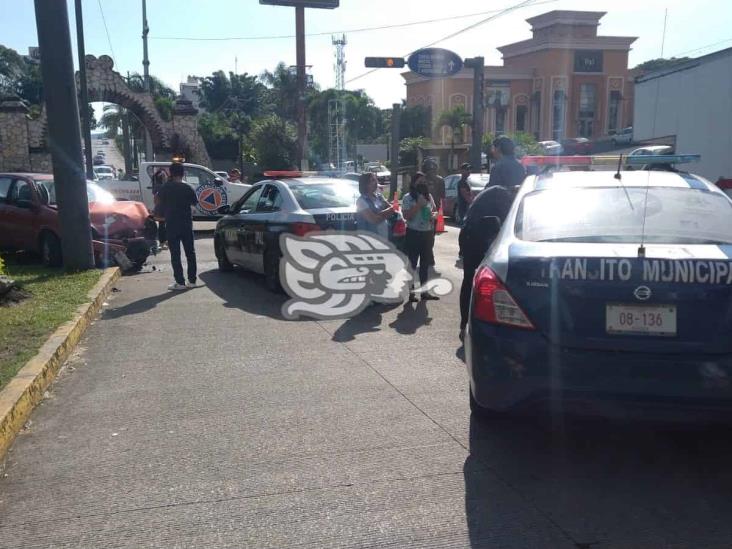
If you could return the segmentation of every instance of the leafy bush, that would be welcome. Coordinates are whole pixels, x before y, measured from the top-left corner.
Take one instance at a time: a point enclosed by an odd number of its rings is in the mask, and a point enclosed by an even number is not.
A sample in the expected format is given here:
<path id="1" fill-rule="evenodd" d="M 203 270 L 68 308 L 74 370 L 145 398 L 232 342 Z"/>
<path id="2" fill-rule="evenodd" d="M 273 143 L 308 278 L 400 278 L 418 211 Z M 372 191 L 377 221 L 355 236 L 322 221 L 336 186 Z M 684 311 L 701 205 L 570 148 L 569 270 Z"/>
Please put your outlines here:
<path id="1" fill-rule="evenodd" d="M 0 256 L 0 275 L 6 274 L 5 273 L 5 265 L 4 260 L 2 256 Z"/>

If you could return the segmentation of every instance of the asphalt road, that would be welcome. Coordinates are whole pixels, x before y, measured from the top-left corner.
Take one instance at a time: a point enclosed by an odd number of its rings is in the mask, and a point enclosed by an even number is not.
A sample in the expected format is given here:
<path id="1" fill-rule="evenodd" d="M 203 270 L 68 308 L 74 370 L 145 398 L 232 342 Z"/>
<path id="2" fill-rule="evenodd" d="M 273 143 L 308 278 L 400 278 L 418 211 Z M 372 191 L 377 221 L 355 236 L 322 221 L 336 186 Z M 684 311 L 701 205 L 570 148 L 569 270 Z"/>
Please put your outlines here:
<path id="1" fill-rule="evenodd" d="M 467 378 L 458 339 L 457 294 L 436 302 L 372 307 L 357 318 L 345 321 L 282 321 L 279 310 L 284 299 L 267 292 L 260 277 L 241 272 L 217 273 L 210 237 L 203 233 L 197 243 L 203 287 L 178 294 L 164 290 L 171 279 L 166 253 L 153 262 L 157 269 L 122 279 L 101 318 L 89 330 L 76 353 L 10 453 L 0 487 L 0 548 L 164 547 L 237 548 L 339 547 L 630 548 L 728 548 L 732 543 L 732 505 L 731 430 L 568 420 L 556 417 L 476 423 L 468 412 Z M 454 268 L 456 231 L 438 237 L 437 269 L 457 284 L 460 273 Z"/>
<path id="2" fill-rule="evenodd" d="M 113 139 L 109 139 L 107 146 L 102 143 L 107 138 L 100 135 L 92 138 L 92 147 L 93 157 L 98 151 L 103 151 L 105 154 L 105 165 L 112 166 L 115 170 L 120 169 L 124 169 L 124 160 L 122 154 L 117 148 Z"/>

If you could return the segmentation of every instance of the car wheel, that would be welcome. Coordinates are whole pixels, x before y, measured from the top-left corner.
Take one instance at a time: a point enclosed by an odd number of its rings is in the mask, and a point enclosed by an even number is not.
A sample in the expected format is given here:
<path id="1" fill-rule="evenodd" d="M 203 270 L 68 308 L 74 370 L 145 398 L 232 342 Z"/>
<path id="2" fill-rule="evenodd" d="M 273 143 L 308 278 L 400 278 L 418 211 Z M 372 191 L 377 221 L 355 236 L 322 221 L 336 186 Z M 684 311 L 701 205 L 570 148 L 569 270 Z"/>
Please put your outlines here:
<path id="1" fill-rule="evenodd" d="M 265 282 L 267 289 L 274 293 L 282 293 L 282 287 L 280 283 L 279 271 L 280 255 L 274 251 L 265 251 L 264 258 L 264 262 Z"/>
<path id="2" fill-rule="evenodd" d="M 479 420 L 490 420 L 505 419 L 511 416 L 509 412 L 499 411 L 481 406 L 475 399 L 470 388 L 468 389 L 469 395 L 469 402 L 472 415 Z"/>
<path id="3" fill-rule="evenodd" d="M 229 272 L 233 270 L 233 264 L 229 260 L 226 254 L 225 249 L 220 239 L 217 238 L 215 246 L 215 254 L 217 259 L 218 265 L 218 270 L 221 272 Z"/>
<path id="4" fill-rule="evenodd" d="M 41 256 L 43 264 L 49 267 L 58 267 L 62 265 L 62 253 L 60 240 L 53 234 L 47 231 L 43 236 L 41 242 Z"/>

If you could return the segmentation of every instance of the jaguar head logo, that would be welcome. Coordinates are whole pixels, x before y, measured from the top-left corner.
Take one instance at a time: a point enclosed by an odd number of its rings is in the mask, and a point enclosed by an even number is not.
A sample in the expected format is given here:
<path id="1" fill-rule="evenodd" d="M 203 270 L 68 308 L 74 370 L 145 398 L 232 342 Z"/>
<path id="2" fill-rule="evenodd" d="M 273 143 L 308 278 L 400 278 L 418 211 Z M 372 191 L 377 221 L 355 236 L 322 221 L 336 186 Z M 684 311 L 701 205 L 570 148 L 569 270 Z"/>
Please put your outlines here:
<path id="1" fill-rule="evenodd" d="M 304 237 L 287 234 L 280 235 L 280 245 L 283 255 L 280 266 L 280 280 L 283 287 L 291 297 L 283 306 L 283 317 L 290 319 L 305 315 L 326 320 L 353 316 L 365 308 L 370 301 L 385 302 L 402 302 L 406 297 L 413 279 L 407 258 L 386 241 L 371 233 L 329 232 L 325 233 L 311 233 Z"/>

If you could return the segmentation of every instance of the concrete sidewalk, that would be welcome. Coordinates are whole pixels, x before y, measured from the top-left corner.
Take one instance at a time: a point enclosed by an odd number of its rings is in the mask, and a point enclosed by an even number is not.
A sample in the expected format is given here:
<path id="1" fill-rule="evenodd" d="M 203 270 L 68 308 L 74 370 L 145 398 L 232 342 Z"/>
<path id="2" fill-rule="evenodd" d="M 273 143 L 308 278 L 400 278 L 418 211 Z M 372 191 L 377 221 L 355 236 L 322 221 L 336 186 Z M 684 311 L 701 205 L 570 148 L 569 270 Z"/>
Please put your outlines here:
<path id="1" fill-rule="evenodd" d="M 171 277 L 166 254 L 156 259 L 161 270 L 125 278 L 101 319 L 90 328 L 74 358 L 9 454 L 5 478 L 0 481 L 0 547 L 132 547 L 274 547 L 520 547 L 647 547 L 721 547 L 732 538 L 729 520 L 729 474 L 722 458 L 728 445 L 717 437 L 704 445 L 704 471 L 692 469 L 700 456 L 672 451 L 675 441 L 658 434 L 587 430 L 553 432 L 524 422 L 503 422 L 485 427 L 469 422 L 466 371 L 457 351 L 457 293 L 436 303 L 371 308 L 356 319 L 326 322 L 281 320 L 279 309 L 283 299 L 268 293 L 258 275 L 216 272 L 210 238 L 197 241 L 203 287 L 178 294 L 164 291 Z M 456 232 L 438 237 L 438 268 L 457 283 L 459 274 L 454 268 Z M 705 480 L 716 474 L 716 485 Z"/>

